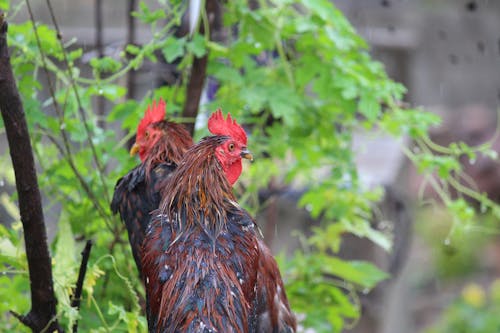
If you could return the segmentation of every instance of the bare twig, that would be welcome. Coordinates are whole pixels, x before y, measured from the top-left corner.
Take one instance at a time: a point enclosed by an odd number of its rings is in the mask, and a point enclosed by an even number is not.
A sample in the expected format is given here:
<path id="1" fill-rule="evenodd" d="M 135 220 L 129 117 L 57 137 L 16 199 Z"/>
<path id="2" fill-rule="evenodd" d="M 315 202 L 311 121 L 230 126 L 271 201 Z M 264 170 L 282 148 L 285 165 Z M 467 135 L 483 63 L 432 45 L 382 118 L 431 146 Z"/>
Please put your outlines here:
<path id="1" fill-rule="evenodd" d="M 82 254 L 82 259 L 79 271 L 79 274 L 74 294 L 71 302 L 71 306 L 75 308 L 79 311 L 80 310 L 81 294 L 82 296 L 83 285 L 86 273 L 88 260 L 90 256 L 91 247 L 92 247 L 92 240 L 87 240 L 85 247 L 81 254 Z M 78 321 L 75 321 L 74 326 L 73 324 L 72 332 L 75 333 L 78 331 Z"/>
<path id="2" fill-rule="evenodd" d="M 54 293 L 50 253 L 48 248 L 46 231 L 34 160 L 33 153 L 23 107 L 13 74 L 7 44 L 7 24 L 4 20 L 4 13 L 0 11 L 0 108 L 6 131 L 16 181 L 21 219 L 23 226 L 31 289 L 31 311 L 26 315 L 14 314 L 22 323 L 29 327 L 36 333 L 46 329 L 51 332 L 56 331 L 63 332 L 58 324 L 56 316 L 56 308 L 57 300 Z"/>

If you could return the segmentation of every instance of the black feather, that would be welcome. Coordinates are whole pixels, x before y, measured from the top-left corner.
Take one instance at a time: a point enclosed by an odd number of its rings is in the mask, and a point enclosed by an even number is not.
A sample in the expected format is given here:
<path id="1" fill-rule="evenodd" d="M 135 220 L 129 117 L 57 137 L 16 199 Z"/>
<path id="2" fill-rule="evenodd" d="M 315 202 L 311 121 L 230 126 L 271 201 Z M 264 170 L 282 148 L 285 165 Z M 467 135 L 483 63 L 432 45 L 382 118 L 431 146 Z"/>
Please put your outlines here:
<path id="1" fill-rule="evenodd" d="M 160 163 L 147 174 L 145 165 L 141 164 L 136 167 L 117 181 L 112 201 L 110 206 L 111 210 L 114 214 L 119 213 L 126 226 L 133 255 L 137 265 L 139 272 L 141 272 L 140 253 L 145 231 L 151 217 L 150 213 L 158 207 L 160 201 L 159 188 L 159 183 L 170 175 L 176 166 L 171 163 Z"/>

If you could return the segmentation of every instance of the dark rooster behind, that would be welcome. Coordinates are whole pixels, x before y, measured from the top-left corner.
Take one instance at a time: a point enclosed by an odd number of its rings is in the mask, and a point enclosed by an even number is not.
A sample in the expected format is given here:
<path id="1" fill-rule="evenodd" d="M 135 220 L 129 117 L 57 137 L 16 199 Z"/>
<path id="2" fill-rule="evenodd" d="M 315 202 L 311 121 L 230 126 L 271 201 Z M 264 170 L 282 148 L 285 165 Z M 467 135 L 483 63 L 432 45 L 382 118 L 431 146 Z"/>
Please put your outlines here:
<path id="1" fill-rule="evenodd" d="M 143 276 L 146 288 L 148 325 L 150 332 L 295 332 L 295 318 L 291 312 L 277 264 L 260 237 L 259 230 L 251 216 L 239 206 L 232 192 L 232 186 L 241 174 L 243 158 L 252 158 L 246 146 L 247 140 L 244 130 L 229 116 L 225 121 L 220 109 L 209 118 L 209 129 L 215 136 L 205 138 L 188 150 L 175 172 L 162 183 L 160 209 L 154 213 L 143 243 Z"/>
<path id="2" fill-rule="evenodd" d="M 111 209 L 114 214 L 118 212 L 127 229 L 132 252 L 139 272 L 141 273 L 140 254 L 141 247 L 147 225 L 151 217 L 150 212 L 158 208 L 160 200 L 158 189 L 159 180 L 167 177 L 176 167 L 185 152 L 192 144 L 192 138 L 185 128 L 181 125 L 171 121 L 165 120 L 165 103 L 161 98 L 159 103 L 153 102 L 147 109 L 138 126 L 135 143 L 130 151 L 131 155 L 139 154 L 142 163 L 117 181 L 111 205 Z"/>

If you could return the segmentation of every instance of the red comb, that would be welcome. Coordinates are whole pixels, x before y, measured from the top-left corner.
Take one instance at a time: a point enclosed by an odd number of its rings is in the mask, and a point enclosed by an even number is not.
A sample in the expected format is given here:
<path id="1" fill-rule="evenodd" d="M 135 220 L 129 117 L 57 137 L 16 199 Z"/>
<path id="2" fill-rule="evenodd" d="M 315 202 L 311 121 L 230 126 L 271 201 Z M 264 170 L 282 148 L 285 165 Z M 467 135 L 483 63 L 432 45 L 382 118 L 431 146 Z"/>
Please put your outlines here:
<path id="1" fill-rule="evenodd" d="M 220 135 L 229 136 L 240 142 L 245 145 L 247 144 L 247 137 L 245 132 L 241 126 L 235 121 L 228 112 L 227 119 L 224 119 L 221 109 L 217 109 L 210 117 L 208 121 L 208 128 L 210 132 L 214 135 Z"/>
<path id="2" fill-rule="evenodd" d="M 138 125 L 137 132 L 137 136 L 143 135 L 147 127 L 151 124 L 162 120 L 165 118 L 166 108 L 166 103 L 161 97 L 158 104 L 154 101 L 150 104 L 145 112 L 145 114 Z"/>

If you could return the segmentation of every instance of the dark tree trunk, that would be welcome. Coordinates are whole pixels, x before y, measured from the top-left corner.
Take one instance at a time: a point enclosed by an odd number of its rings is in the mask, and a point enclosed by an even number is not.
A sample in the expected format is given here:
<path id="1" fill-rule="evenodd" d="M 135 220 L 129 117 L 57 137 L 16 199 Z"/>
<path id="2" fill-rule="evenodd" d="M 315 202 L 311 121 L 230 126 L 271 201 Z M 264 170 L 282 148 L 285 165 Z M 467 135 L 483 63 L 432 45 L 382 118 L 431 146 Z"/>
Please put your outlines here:
<path id="1" fill-rule="evenodd" d="M 183 114 L 183 118 L 192 119 L 192 121 L 186 122 L 185 126 L 193 137 L 194 132 L 195 120 L 197 116 L 202 92 L 205 79 L 206 75 L 206 70 L 208 58 L 208 55 L 204 55 L 203 57 L 199 58 L 195 58 L 192 65 L 191 74 L 188 84 L 187 88 L 186 101 L 184 107 Z"/>
<path id="2" fill-rule="evenodd" d="M 203 56 L 203 57 L 194 59 L 189 80 L 187 87 L 186 100 L 182 116 L 193 120 L 185 124 L 185 125 L 192 136 L 194 132 L 194 121 L 197 116 L 202 92 L 206 76 L 206 71 L 208 59 L 208 53 Z M 208 21 L 211 38 L 212 39 L 214 32 L 220 29 L 221 10 L 218 1 L 214 0 L 207 0 L 205 4 L 205 8 L 209 22 Z M 204 29 L 203 24 L 200 24 L 200 32 L 204 34 Z"/>
<path id="3" fill-rule="evenodd" d="M 4 20 L 4 13 L 0 11 L 0 108 L 6 131 L 15 177 L 18 196 L 21 220 L 23 225 L 27 259 L 29 268 L 31 292 L 31 311 L 26 315 L 16 315 L 20 320 L 35 332 L 39 332 L 45 329 L 47 332 L 62 331 L 58 325 L 56 314 L 56 300 L 53 288 L 51 261 L 47 241 L 47 237 L 42 208 L 40 191 L 39 191 L 32 148 L 23 107 L 11 67 L 7 43 L 7 24 Z"/>

